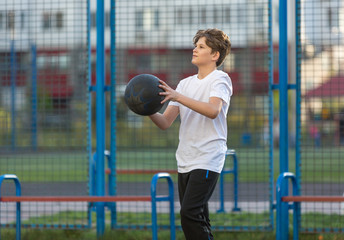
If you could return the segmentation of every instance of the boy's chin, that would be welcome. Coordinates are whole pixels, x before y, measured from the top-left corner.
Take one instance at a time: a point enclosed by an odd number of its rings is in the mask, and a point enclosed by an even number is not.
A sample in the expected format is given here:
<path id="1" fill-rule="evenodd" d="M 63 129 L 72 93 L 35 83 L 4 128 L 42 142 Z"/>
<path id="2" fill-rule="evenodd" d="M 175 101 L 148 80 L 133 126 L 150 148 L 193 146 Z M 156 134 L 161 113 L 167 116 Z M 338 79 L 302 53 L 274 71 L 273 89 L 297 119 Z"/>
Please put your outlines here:
<path id="1" fill-rule="evenodd" d="M 196 66 L 198 67 L 197 61 L 191 60 L 191 63 Z"/>

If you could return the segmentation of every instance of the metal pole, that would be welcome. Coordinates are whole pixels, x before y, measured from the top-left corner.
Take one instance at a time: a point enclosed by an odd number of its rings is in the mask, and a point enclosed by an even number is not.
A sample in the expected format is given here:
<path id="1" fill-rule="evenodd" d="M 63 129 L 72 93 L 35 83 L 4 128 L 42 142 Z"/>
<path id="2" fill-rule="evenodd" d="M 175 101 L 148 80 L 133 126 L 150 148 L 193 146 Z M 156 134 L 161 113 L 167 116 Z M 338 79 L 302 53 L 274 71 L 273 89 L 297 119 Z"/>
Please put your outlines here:
<path id="1" fill-rule="evenodd" d="M 295 29 L 296 55 L 295 53 L 296 59 L 296 117 L 296 125 L 295 148 L 295 170 L 297 189 L 298 194 L 301 194 L 301 148 L 300 144 L 301 134 L 301 61 L 300 57 L 301 53 L 301 49 L 300 28 L 301 30 L 300 21 L 301 23 L 300 14 L 300 9 L 301 5 L 300 0 L 295 0 Z M 294 231 L 296 230 L 295 227 L 296 227 L 298 231 L 301 220 L 300 203 L 296 204 L 297 209 L 294 213 L 294 223 L 296 219 L 298 224 L 294 227 Z M 294 232 L 294 240 L 297 233 L 299 232 Z"/>
<path id="2" fill-rule="evenodd" d="M 96 134 L 97 142 L 96 151 L 97 155 L 96 170 L 96 196 L 105 196 L 105 173 L 104 168 L 105 132 L 105 96 L 104 92 L 105 68 L 105 59 L 104 36 L 104 0 L 97 0 L 97 10 L 96 14 L 97 30 L 96 68 Z M 96 204 L 97 224 L 97 237 L 99 238 L 103 236 L 105 229 L 105 215 L 104 202 L 99 202 Z"/>
<path id="3" fill-rule="evenodd" d="M 111 67 L 110 71 L 111 73 L 111 117 L 111 142 L 110 151 L 111 159 L 109 167 L 111 170 L 109 181 L 109 195 L 117 195 L 116 174 L 116 132 L 117 113 L 116 88 L 116 39 L 115 18 L 116 14 L 115 9 L 116 5 L 115 0 L 111 0 L 110 24 L 111 38 L 111 57 L 110 55 Z M 116 203 L 112 203 L 111 208 L 111 228 L 115 228 L 117 224 Z"/>
<path id="4" fill-rule="evenodd" d="M 301 162 L 301 155 L 300 157 L 301 151 L 300 147 L 301 129 L 301 65 L 300 60 L 301 51 L 300 28 L 301 30 L 300 21 L 301 21 L 299 16 L 300 14 L 300 0 L 295 0 L 295 32 L 296 52 L 295 56 L 296 66 L 296 126 L 295 149 L 295 155 L 296 153 L 295 160 L 296 158 L 295 165 L 295 173 L 297 182 L 298 190 L 301 194 L 300 178 L 301 180 L 301 168 L 300 170 Z"/>
<path id="5" fill-rule="evenodd" d="M 11 129 L 12 127 L 11 143 L 12 149 L 15 149 L 16 145 L 16 103 L 15 99 L 16 89 L 16 70 L 17 72 L 16 65 L 16 55 L 15 44 L 15 40 L 11 40 Z"/>
<path id="6" fill-rule="evenodd" d="M 279 18 L 280 22 L 279 31 L 280 44 L 279 45 L 279 89 L 280 97 L 279 101 L 280 109 L 280 155 L 280 173 L 288 172 L 288 51 L 287 18 L 287 0 L 280 0 L 279 13 Z"/>
<path id="7" fill-rule="evenodd" d="M 232 154 L 233 160 L 233 176 L 234 182 L 233 180 L 234 198 L 234 207 L 232 209 L 233 212 L 237 211 L 241 211 L 241 210 L 238 206 L 238 173 L 238 163 L 236 153 L 234 152 L 233 156 Z"/>
<path id="8" fill-rule="evenodd" d="M 272 0 L 269 0 L 269 53 L 270 57 L 269 68 L 269 118 L 269 154 L 269 170 L 270 176 L 269 180 L 270 190 L 270 223 L 273 229 L 274 227 L 274 214 L 273 210 L 274 196 L 274 173 L 273 175 L 274 164 L 273 153 L 274 149 L 273 126 L 274 111 L 273 110 L 273 91 L 272 87 L 274 83 L 274 56 L 273 33 L 273 5 Z"/>
<path id="9" fill-rule="evenodd" d="M 287 12 L 288 14 L 287 5 L 288 7 L 287 0 L 280 0 L 279 3 L 279 94 L 280 128 L 279 148 L 280 150 L 280 174 L 288 171 L 288 118 L 288 35 Z M 282 209 L 280 217 L 288 223 L 289 218 L 287 209 Z M 288 224 L 281 224 L 282 232 L 287 232 Z M 288 187 L 282 187 L 283 190 L 282 195 L 288 195 Z M 287 236 L 282 236 L 282 240 L 288 240 L 288 233 Z M 288 205 L 283 204 L 282 208 L 288 208 Z M 283 184 L 288 184 L 285 180 Z"/>
<path id="10" fill-rule="evenodd" d="M 31 133 L 32 147 L 37 150 L 37 63 L 36 59 L 37 55 L 37 52 L 36 45 L 32 43 L 31 50 L 31 73 L 32 87 L 31 85 L 32 91 L 31 108 L 32 110 L 31 115 L 32 113 L 31 120 L 32 129 Z"/>
<path id="11" fill-rule="evenodd" d="M 92 152 L 92 92 L 91 88 L 92 80 L 92 73 L 91 60 L 92 58 L 91 53 L 92 55 L 91 48 L 91 27 L 90 0 L 87 0 L 87 33 L 88 67 L 88 85 L 89 89 L 88 98 L 88 138 L 87 142 L 88 146 L 89 166 L 89 195 L 93 196 L 94 195 L 95 195 L 94 179 L 95 175 L 93 171 L 94 171 L 94 161 L 97 159 L 94 159 Z M 92 208 L 90 204 L 89 205 L 88 214 L 89 226 L 91 229 L 92 223 Z"/>

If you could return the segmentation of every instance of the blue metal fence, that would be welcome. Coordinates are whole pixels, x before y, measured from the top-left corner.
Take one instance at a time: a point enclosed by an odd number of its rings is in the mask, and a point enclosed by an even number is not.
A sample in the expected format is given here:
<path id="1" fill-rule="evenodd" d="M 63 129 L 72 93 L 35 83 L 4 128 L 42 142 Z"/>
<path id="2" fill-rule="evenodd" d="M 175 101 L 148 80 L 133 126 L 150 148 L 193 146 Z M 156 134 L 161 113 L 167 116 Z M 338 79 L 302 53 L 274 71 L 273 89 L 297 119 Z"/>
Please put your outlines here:
<path id="1" fill-rule="evenodd" d="M 174 155 L 177 142 L 178 123 L 165 133 L 158 130 L 147 120 L 130 112 L 122 102 L 123 87 L 132 76 L 146 72 L 157 75 L 175 87 L 179 80 L 196 72 L 189 60 L 192 50 L 192 37 L 199 28 L 219 27 L 231 36 L 233 51 L 221 69 L 229 74 L 233 82 L 234 94 L 228 117 L 229 133 L 228 148 L 235 149 L 239 160 L 233 162 L 227 161 L 225 169 L 239 169 L 233 184 L 227 184 L 233 180 L 222 178 L 224 182 L 210 201 L 214 221 L 223 223 L 214 226 L 215 229 L 234 230 L 273 230 L 273 147 L 272 130 L 273 94 L 271 90 L 275 87 L 273 77 L 277 73 L 272 61 L 275 57 L 276 43 L 272 33 L 274 4 L 271 0 L 253 2 L 248 8 L 246 0 L 231 2 L 220 0 L 209 5 L 201 1 L 170 2 L 138 1 L 133 5 L 125 1 L 59 1 L 59 8 L 52 3 L 46 6 L 46 11 L 39 11 L 44 1 L 30 2 L 25 2 L 24 7 L 36 6 L 36 11 L 30 11 L 30 22 L 36 23 L 26 27 L 29 35 L 18 35 L 22 42 L 28 40 L 29 44 L 26 53 L 30 70 L 26 72 L 26 84 L 29 94 L 21 97 L 29 99 L 30 106 L 19 112 L 15 107 L 15 98 L 18 85 L 14 80 L 18 79 L 19 50 L 14 41 L 9 45 L 11 29 L 4 29 L 7 43 L 1 42 L 2 50 L 10 56 L 1 62 L 10 66 L 10 71 L 1 69 L 1 90 L 7 86 L 6 78 L 10 79 L 10 108 L 5 110 L 5 117 L 0 121 L 12 123 L 3 127 L 6 136 L 11 136 L 11 144 L 1 139 L 1 150 L 5 157 L 1 161 L 1 172 L 6 173 L 13 171 L 22 179 L 24 186 L 44 184 L 49 190 L 46 194 L 60 194 L 73 192 L 73 188 L 63 188 L 57 193 L 51 185 L 73 183 L 83 196 L 87 193 L 87 178 L 95 178 L 95 188 L 88 188 L 91 194 L 103 196 L 108 188 L 109 194 L 118 195 L 142 191 L 149 181 L 149 176 L 138 172 L 145 170 L 176 170 Z M 224 224 L 230 215 L 230 209 L 242 209 L 240 214 L 259 213 L 242 223 Z M 14 1 L 12 5 L 2 3 L 0 8 L 16 12 L 14 26 L 21 26 L 19 1 Z M 110 145 L 112 163 L 109 167 L 112 177 L 110 182 L 105 181 L 105 161 L 104 150 Z M 104 203 L 97 203 L 97 220 L 98 232 L 103 232 L 105 225 Z M 18 126 L 26 120 L 25 115 L 30 116 L 29 136 Z M 32 169 L 24 170 L 19 166 L 24 163 L 31 164 L 42 171 Z M 92 155 L 95 147 L 97 155 L 96 167 L 93 175 Z M 89 226 L 86 213 L 83 224 L 68 224 L 69 227 Z M 43 223 L 50 227 L 65 226 L 62 219 L 59 223 Z M 42 226 L 42 220 L 38 220 L 28 226 Z M 6 101 L 1 101 L 1 108 L 6 108 Z M 116 220 L 119 224 L 123 219 L 116 215 Z M 145 226 L 140 223 L 134 223 L 130 226 Z M 115 205 L 118 212 L 123 211 L 120 206 Z M 34 190 L 29 194 L 39 194 Z M 220 207 L 222 214 L 216 212 Z M 20 163 L 12 166 L 12 162 Z M 141 221 L 145 222 L 146 215 Z"/>

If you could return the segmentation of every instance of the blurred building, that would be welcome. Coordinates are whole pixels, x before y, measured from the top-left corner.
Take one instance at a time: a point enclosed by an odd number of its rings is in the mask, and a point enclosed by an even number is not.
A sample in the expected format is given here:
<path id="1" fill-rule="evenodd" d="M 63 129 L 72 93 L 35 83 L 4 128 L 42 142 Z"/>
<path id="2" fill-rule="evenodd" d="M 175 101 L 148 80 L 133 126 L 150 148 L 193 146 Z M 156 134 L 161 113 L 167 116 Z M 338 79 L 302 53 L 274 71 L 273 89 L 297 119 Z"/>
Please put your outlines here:
<path id="1" fill-rule="evenodd" d="M 139 1 L 117 0 L 115 14 L 116 48 L 116 72 L 117 82 L 124 84 L 134 75 L 144 72 L 152 73 L 174 85 L 181 79 L 196 72 L 195 68 L 191 65 L 192 38 L 198 29 L 213 27 L 221 28 L 230 36 L 233 50 L 222 69 L 230 74 L 237 93 L 244 90 L 250 93 L 258 94 L 266 92 L 269 75 L 269 17 L 268 0 L 214 0 L 210 6 L 205 0 L 187 0 L 181 1 L 153 0 Z M 67 97 L 73 93 L 74 84 L 72 78 L 64 76 L 63 72 L 69 72 L 68 76 L 79 76 L 77 61 L 87 56 L 79 56 L 80 49 L 87 47 L 87 25 L 89 19 L 92 54 L 92 82 L 95 83 L 96 13 L 96 1 L 90 1 L 90 19 L 87 18 L 87 2 L 83 3 L 70 1 L 58 2 L 39 0 L 13 0 L 12 4 L 0 4 L 0 66 L 0 79 L 2 87 L 9 86 L 14 76 L 17 86 L 25 86 L 32 68 L 37 67 L 41 78 L 48 82 L 49 87 L 58 79 L 61 83 L 60 92 L 65 91 Z M 341 1 L 304 0 L 301 5 L 302 10 L 301 29 L 303 49 L 303 58 L 307 60 L 303 68 L 308 69 L 318 62 L 329 61 L 329 65 L 319 64 L 321 73 L 315 76 L 321 81 L 335 71 L 339 72 L 342 62 L 334 61 L 343 50 L 343 36 L 344 30 L 343 5 Z M 272 23 L 274 29 L 272 38 L 274 45 L 274 81 L 278 83 L 278 1 L 274 0 Z M 110 74 L 109 54 L 110 50 L 110 1 L 105 1 L 105 37 L 107 73 L 105 81 L 109 82 Z M 32 47 L 36 47 L 36 66 L 32 65 Z M 51 95 L 56 95 L 53 87 L 49 90 Z M 307 81 L 310 75 L 303 75 L 303 80 Z M 61 74 L 56 78 L 47 75 Z M 290 18 L 294 17 L 290 11 Z M 11 52 L 17 54 L 11 56 Z M 52 68 L 59 71 L 51 71 Z M 310 89 L 317 86 L 309 86 Z"/>

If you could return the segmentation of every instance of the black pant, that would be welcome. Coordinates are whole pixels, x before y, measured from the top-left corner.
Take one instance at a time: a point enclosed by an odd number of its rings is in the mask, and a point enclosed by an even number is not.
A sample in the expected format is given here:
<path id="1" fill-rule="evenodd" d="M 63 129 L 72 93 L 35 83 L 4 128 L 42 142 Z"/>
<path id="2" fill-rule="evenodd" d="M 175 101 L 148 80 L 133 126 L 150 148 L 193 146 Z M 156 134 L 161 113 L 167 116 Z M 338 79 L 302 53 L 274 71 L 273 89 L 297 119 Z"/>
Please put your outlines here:
<path id="1" fill-rule="evenodd" d="M 206 170 L 197 169 L 187 173 L 178 173 L 178 182 L 179 198 L 181 206 L 180 214 L 181 216 L 181 223 L 184 234 L 187 240 L 206 240 L 213 239 L 209 217 L 208 202 L 215 188 L 219 174 L 219 173 Z"/>

